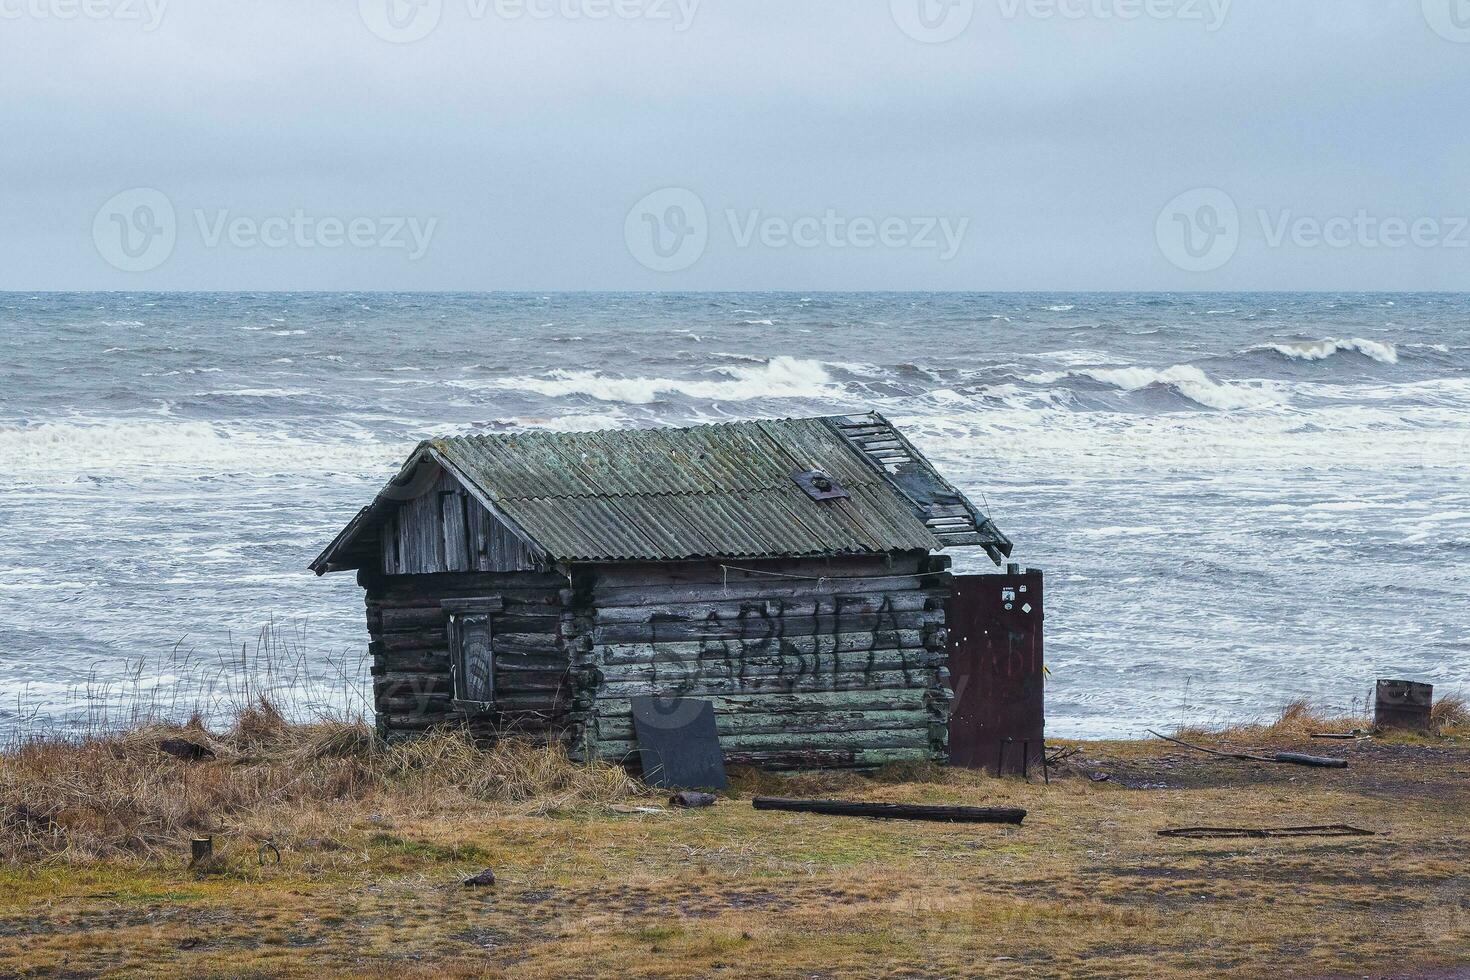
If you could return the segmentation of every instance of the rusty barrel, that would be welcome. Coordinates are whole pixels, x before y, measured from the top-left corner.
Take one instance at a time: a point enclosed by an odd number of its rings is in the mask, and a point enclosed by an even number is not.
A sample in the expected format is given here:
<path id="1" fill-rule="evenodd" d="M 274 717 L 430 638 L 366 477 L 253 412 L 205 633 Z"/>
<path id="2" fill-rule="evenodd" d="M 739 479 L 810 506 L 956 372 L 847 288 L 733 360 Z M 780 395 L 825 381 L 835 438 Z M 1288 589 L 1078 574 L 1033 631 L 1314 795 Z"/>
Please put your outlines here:
<path id="1" fill-rule="evenodd" d="M 1425 731 L 1429 729 L 1433 702 L 1433 685 L 1408 681 L 1381 679 L 1377 681 L 1375 711 L 1375 725 L 1380 728 L 1393 728 Z"/>

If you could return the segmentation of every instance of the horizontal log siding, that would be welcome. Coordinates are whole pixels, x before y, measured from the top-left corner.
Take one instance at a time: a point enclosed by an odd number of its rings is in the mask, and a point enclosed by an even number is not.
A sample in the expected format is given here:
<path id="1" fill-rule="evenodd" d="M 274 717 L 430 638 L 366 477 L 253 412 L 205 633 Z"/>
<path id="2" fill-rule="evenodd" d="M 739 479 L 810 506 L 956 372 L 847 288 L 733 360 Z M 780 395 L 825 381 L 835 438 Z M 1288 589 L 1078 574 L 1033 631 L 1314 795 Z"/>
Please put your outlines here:
<path id="1" fill-rule="evenodd" d="M 579 566 L 564 598 L 575 610 L 570 619 L 584 753 L 610 759 L 637 759 L 630 698 L 644 693 L 706 698 L 713 703 L 727 762 L 771 768 L 869 767 L 895 761 L 941 759 L 945 756 L 950 698 L 943 608 L 950 587 L 949 558 L 912 555 L 882 558 L 655 565 Z"/>
<path id="2" fill-rule="evenodd" d="M 391 741 L 441 725 L 466 725 L 480 735 L 515 733 L 550 741 L 570 741 L 573 727 L 573 691 L 563 627 L 567 614 L 562 598 L 568 582 L 564 576 L 536 573 L 470 573 L 408 576 L 360 576 L 365 589 L 375 698 L 379 733 Z M 470 720 L 453 708 L 447 631 L 448 617 L 440 604 L 444 599 L 494 597 L 501 597 L 505 608 L 492 618 L 497 713 Z"/>

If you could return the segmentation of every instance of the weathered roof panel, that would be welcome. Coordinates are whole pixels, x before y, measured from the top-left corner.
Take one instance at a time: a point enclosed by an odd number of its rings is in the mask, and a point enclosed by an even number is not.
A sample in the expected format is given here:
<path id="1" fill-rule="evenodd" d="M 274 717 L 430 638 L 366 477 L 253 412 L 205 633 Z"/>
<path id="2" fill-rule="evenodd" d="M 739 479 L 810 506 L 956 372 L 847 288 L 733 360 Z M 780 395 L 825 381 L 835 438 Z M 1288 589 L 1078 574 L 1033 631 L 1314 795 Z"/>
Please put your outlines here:
<path id="1" fill-rule="evenodd" d="M 1009 542 L 878 414 L 863 416 L 738 422 L 679 429 L 641 429 L 575 433 L 536 432 L 452 437 L 424 442 L 395 483 L 401 484 L 413 468 L 431 460 L 449 468 L 490 508 L 549 557 L 561 561 L 665 560 L 857 554 L 940 549 L 951 544 L 983 544 L 993 555 L 1009 551 Z M 312 566 L 319 571 L 347 567 L 363 552 L 350 542 L 381 511 L 382 495 Z M 813 500 L 791 478 L 796 471 L 823 470 L 849 494 L 848 499 Z"/>

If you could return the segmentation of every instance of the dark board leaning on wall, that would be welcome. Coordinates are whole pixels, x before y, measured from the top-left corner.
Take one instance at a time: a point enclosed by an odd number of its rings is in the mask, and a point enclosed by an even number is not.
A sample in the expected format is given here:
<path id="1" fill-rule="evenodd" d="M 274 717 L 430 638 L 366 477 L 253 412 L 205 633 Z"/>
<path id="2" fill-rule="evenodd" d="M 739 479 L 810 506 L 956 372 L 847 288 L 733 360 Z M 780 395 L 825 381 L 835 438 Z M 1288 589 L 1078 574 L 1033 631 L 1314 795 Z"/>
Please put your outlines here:
<path id="1" fill-rule="evenodd" d="M 728 783 L 712 702 L 694 699 L 642 696 L 630 699 L 644 778 L 650 785 L 671 788 L 704 789 L 725 789 Z"/>

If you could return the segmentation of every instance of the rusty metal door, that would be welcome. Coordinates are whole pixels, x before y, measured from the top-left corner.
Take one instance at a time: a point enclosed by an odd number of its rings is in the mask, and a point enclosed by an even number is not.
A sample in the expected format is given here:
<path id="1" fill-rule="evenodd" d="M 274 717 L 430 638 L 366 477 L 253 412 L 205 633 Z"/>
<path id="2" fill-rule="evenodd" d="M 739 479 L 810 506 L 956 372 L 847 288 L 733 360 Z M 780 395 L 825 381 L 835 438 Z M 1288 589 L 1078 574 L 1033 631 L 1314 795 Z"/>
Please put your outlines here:
<path id="1" fill-rule="evenodd" d="M 1044 752 L 1043 575 L 1033 568 L 1020 574 L 955 576 L 947 611 L 950 674 L 954 695 L 949 726 L 949 756 L 952 765 L 1003 772 L 1024 772 L 1040 764 Z"/>

